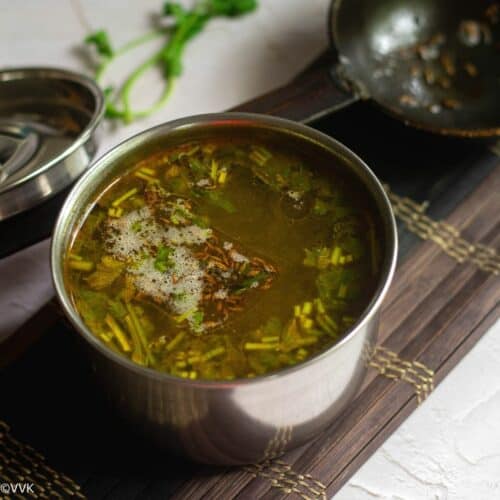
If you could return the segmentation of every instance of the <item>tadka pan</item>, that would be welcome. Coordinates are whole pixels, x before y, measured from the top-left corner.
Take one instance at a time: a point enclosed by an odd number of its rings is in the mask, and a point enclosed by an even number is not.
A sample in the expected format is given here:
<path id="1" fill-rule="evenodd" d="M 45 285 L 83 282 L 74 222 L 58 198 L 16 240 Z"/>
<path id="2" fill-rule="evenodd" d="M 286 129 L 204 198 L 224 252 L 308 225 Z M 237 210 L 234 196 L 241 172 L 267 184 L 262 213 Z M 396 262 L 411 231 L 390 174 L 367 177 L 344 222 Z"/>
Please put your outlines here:
<path id="1" fill-rule="evenodd" d="M 277 115 L 306 123 L 361 99 L 371 99 L 384 110 L 409 125 L 435 133 L 463 137 L 485 137 L 500 136 L 500 2 L 488 0 L 333 0 L 329 16 L 330 49 L 318 62 L 289 84 L 268 94 L 237 107 L 237 111 L 249 111 Z"/>

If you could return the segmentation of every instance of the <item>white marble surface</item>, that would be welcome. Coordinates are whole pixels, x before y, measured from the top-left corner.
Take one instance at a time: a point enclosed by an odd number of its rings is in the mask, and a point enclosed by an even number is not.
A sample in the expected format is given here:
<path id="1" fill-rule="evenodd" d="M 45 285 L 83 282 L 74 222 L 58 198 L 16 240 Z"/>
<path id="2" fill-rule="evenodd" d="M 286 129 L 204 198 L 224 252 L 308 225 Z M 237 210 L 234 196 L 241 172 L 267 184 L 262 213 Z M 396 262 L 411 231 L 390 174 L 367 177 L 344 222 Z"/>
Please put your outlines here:
<path id="1" fill-rule="evenodd" d="M 423 404 L 365 464 L 335 498 L 343 500 L 395 499 L 423 500 L 432 499 L 487 500 L 500 498 L 500 321 Z M 224 110 L 287 81 L 326 45 L 326 15 L 329 0 L 262 0 L 258 13 L 236 21 L 216 20 L 187 48 L 184 73 L 168 106 L 150 119 L 113 130 L 108 127 L 99 154 L 138 131 L 158 123 L 190 114 Z M 42 0 L 0 0 L 0 60 L 3 66 L 50 65 L 88 71 L 78 50 L 85 33 L 106 26 L 117 45 L 146 30 L 153 14 L 160 10 L 161 0 Z M 42 243 L 0 263 L 0 339 L 6 335 L 52 295 L 48 267 L 48 242 Z M 161 78 L 153 71 L 142 82 L 135 97 L 139 105 L 144 105 L 161 90 Z M 111 68 L 110 77 L 123 75 L 134 61 L 141 57 L 141 50 Z"/>
<path id="2" fill-rule="evenodd" d="M 357 472 L 334 499 L 338 500 L 371 500 L 375 499 L 394 500 L 491 500 L 500 499 L 500 321 L 494 326 L 430 396 L 400 427 Z"/>

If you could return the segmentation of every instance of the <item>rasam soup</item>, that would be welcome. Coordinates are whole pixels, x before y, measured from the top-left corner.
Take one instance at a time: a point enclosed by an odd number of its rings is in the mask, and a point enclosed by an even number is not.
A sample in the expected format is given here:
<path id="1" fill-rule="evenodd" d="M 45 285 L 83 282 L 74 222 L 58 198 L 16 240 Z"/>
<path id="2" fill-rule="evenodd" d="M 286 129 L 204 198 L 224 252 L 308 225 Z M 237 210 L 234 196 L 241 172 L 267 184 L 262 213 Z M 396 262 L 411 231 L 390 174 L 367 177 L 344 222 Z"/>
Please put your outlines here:
<path id="1" fill-rule="evenodd" d="M 378 224 L 371 215 L 375 212 L 363 187 L 338 167 L 267 141 L 206 139 L 169 147 L 138 162 L 102 189 L 77 231 L 65 256 L 65 281 L 75 307 L 85 324 L 106 346 L 138 364 L 182 378 L 216 380 L 256 377 L 297 364 L 334 344 L 359 318 L 373 295 L 378 280 L 381 254 Z"/>

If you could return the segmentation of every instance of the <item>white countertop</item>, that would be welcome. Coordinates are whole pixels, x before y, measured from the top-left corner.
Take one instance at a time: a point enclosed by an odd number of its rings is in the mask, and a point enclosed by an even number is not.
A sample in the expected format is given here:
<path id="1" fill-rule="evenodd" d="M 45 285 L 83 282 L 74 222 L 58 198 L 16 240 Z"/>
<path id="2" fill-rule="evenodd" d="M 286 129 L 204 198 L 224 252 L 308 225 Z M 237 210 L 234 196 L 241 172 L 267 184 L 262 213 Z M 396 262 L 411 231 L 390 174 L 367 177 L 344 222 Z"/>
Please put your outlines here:
<path id="1" fill-rule="evenodd" d="M 336 497 L 340 500 L 407 499 L 500 500 L 500 322 L 498 322 L 431 395 L 384 444 L 352 478 Z M 185 54 L 184 72 L 168 105 L 149 119 L 113 130 L 107 127 L 99 154 L 131 135 L 156 124 L 186 115 L 224 110 L 284 83 L 326 46 L 326 16 L 329 0 L 261 0 L 257 13 L 238 20 L 216 20 L 190 44 Z M 51 65 L 88 72 L 79 50 L 86 32 L 106 27 L 116 45 L 147 31 L 152 14 L 160 11 L 162 0 L 43 0 L 0 0 L 0 60 L 3 66 Z M 48 266 L 48 243 L 43 243 L 0 262 L 0 340 L 52 295 Z M 135 96 L 139 105 L 161 91 L 162 79 L 153 71 L 143 80 Z M 123 75 L 141 54 L 140 50 L 111 68 L 110 75 Z"/>

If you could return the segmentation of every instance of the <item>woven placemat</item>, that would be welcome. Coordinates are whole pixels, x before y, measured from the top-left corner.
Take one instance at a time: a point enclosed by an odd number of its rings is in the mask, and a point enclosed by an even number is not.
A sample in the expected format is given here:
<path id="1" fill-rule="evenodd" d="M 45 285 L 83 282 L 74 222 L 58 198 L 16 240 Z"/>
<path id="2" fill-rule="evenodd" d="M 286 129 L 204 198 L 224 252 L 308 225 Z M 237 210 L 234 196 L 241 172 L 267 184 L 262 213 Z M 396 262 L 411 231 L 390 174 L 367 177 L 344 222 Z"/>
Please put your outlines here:
<path id="1" fill-rule="evenodd" d="M 356 399 L 320 438 L 275 460 L 243 468 L 219 469 L 179 461 L 145 445 L 106 409 L 90 381 L 88 367 L 69 328 L 60 320 L 17 361 L 3 369 L 0 392 L 9 404 L 0 406 L 0 418 L 11 426 L 0 425 L 0 481 L 19 482 L 35 480 L 35 494 L 115 499 L 138 498 L 245 498 L 327 498 L 336 492 L 371 454 L 424 399 L 499 316 L 500 226 L 500 162 L 485 143 L 465 143 L 408 130 L 364 103 L 315 125 L 320 129 L 337 136 L 364 157 L 386 184 L 398 221 L 401 245 L 398 271 L 383 308 L 379 344 L 366 361 L 371 366 L 364 384 Z M 272 444 L 274 453 L 287 441 L 288 429 L 281 429 Z M 369 132 L 381 129 L 391 141 Z M 32 445 L 47 459 L 32 451 Z"/>

